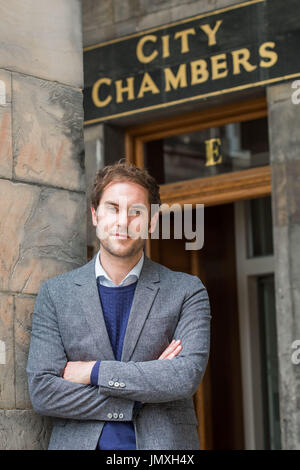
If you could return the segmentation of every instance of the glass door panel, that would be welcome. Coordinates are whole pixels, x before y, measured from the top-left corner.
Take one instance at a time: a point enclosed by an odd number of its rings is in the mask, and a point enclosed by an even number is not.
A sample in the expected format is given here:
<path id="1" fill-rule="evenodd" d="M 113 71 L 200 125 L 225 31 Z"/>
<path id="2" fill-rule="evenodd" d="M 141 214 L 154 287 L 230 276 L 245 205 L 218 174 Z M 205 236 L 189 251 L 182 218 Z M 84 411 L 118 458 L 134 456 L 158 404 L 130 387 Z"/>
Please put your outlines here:
<path id="1" fill-rule="evenodd" d="M 185 133 L 162 139 L 151 141 L 145 144 L 145 166 L 148 170 L 157 180 L 159 184 L 165 184 L 197 178 L 210 176 L 268 165 L 269 161 L 268 134 L 267 117 L 229 124 L 219 127 L 204 129 L 195 132 Z"/>

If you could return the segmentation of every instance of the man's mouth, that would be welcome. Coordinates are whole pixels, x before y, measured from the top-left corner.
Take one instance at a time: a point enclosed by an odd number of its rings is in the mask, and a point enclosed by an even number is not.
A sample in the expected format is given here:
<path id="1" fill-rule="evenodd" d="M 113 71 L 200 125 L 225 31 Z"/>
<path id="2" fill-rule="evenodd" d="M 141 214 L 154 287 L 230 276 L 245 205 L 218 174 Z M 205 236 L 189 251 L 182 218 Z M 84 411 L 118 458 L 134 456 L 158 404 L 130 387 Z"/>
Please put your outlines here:
<path id="1" fill-rule="evenodd" d="M 128 234 L 124 234 L 116 233 L 115 235 L 116 237 L 121 239 L 125 239 L 130 238 L 126 235 Z"/>

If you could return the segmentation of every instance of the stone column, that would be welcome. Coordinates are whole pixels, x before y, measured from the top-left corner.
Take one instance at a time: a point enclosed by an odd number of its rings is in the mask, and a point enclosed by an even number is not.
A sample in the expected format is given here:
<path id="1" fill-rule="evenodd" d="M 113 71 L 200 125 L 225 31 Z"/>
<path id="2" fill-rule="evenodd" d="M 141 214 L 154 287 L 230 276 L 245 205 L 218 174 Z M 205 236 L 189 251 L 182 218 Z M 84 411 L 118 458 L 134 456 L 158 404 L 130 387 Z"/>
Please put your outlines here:
<path id="1" fill-rule="evenodd" d="M 282 440 L 282 449 L 300 449 L 300 365 L 292 362 L 292 355 L 295 351 L 292 347 L 293 342 L 300 339 L 300 104 L 292 104 L 292 93 L 296 91 L 292 87 L 292 81 L 279 85 L 269 87 L 267 93 L 269 112 L 269 124 L 270 156 L 272 180 L 272 203 L 274 243 L 276 300 L 278 346 L 279 368 L 280 412 Z"/>
<path id="2" fill-rule="evenodd" d="M 0 0 L 0 16 L 1 20 L 0 37 L 1 48 L 0 63 L 0 314 L 0 449 L 47 449 L 50 427 L 50 419 L 39 416 L 33 412 L 28 393 L 26 367 L 34 302 L 42 282 L 49 278 L 78 267 L 86 262 L 86 207 L 84 166 L 82 89 L 83 85 L 81 7 L 81 0 L 9 0 Z"/>

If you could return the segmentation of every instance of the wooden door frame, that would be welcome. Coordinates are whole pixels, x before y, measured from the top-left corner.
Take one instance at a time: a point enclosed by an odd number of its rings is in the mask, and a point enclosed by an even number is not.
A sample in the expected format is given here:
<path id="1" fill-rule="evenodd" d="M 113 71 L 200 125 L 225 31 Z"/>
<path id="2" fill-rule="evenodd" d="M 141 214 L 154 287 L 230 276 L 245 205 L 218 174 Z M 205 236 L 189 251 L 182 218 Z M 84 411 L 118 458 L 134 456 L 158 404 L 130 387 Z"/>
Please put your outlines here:
<path id="1" fill-rule="evenodd" d="M 144 168 L 144 144 L 150 141 L 170 137 L 176 135 L 214 127 L 223 126 L 227 124 L 261 118 L 267 116 L 267 105 L 265 97 L 263 97 L 223 106 L 210 108 L 209 109 L 160 120 L 146 124 L 134 126 L 127 129 L 125 135 L 125 153 L 126 161 L 131 162 L 141 168 Z M 261 197 L 271 194 L 271 176 L 270 165 L 212 176 L 199 178 L 167 184 L 160 185 L 161 202 L 169 204 L 177 203 L 181 204 L 188 203 L 194 204 L 201 203 L 209 206 L 257 197 Z"/>
<path id="2" fill-rule="evenodd" d="M 140 168 L 144 168 L 144 145 L 148 142 L 177 135 L 214 127 L 219 127 L 231 123 L 240 122 L 267 117 L 267 103 L 265 97 L 262 97 L 223 106 L 214 107 L 207 109 L 131 127 L 126 130 L 125 137 L 125 155 L 126 161 L 133 163 Z M 240 200 L 266 196 L 271 194 L 271 175 L 270 164 L 266 166 L 189 180 L 160 185 L 161 202 L 170 205 L 176 203 L 180 205 L 201 203 L 208 206 L 228 203 Z M 209 418 L 211 406 L 210 397 L 210 370 L 208 366 L 206 373 L 194 397 L 194 401 L 199 422 L 198 433 L 202 449 L 212 449 L 212 432 L 211 423 Z M 197 259 L 191 251 L 193 275 L 200 275 Z M 146 240 L 146 253 L 150 258 L 150 239 Z"/>

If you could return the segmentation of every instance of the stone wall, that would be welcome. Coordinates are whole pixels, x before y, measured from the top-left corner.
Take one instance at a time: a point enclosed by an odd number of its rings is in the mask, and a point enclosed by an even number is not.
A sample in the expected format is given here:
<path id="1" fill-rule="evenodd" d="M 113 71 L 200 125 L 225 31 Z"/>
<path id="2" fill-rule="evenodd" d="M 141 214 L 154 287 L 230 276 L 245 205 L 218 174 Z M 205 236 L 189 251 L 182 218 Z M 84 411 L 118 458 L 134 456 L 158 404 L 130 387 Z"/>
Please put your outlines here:
<path id="1" fill-rule="evenodd" d="M 0 278 L 0 449 L 47 449 L 51 420 L 36 415 L 32 410 L 27 387 L 26 367 L 34 302 L 40 286 L 44 280 L 82 265 L 86 262 L 86 210 L 83 135 L 82 129 L 83 121 L 82 93 L 83 81 L 81 11 L 81 2 L 77 0 L 26 0 L 0 0 L 1 27 L 0 32 L 1 51 L 0 60 Z"/>
<path id="2" fill-rule="evenodd" d="M 294 364 L 292 360 L 292 353 L 296 350 L 292 348 L 293 341 L 300 340 L 300 131 L 300 104 L 293 104 L 292 99 L 293 90 L 291 81 L 283 84 L 268 88 L 269 126 L 269 134 L 271 156 L 273 228 L 274 236 L 275 276 L 278 348 L 282 445 L 283 449 L 300 450 L 300 364 Z"/>

